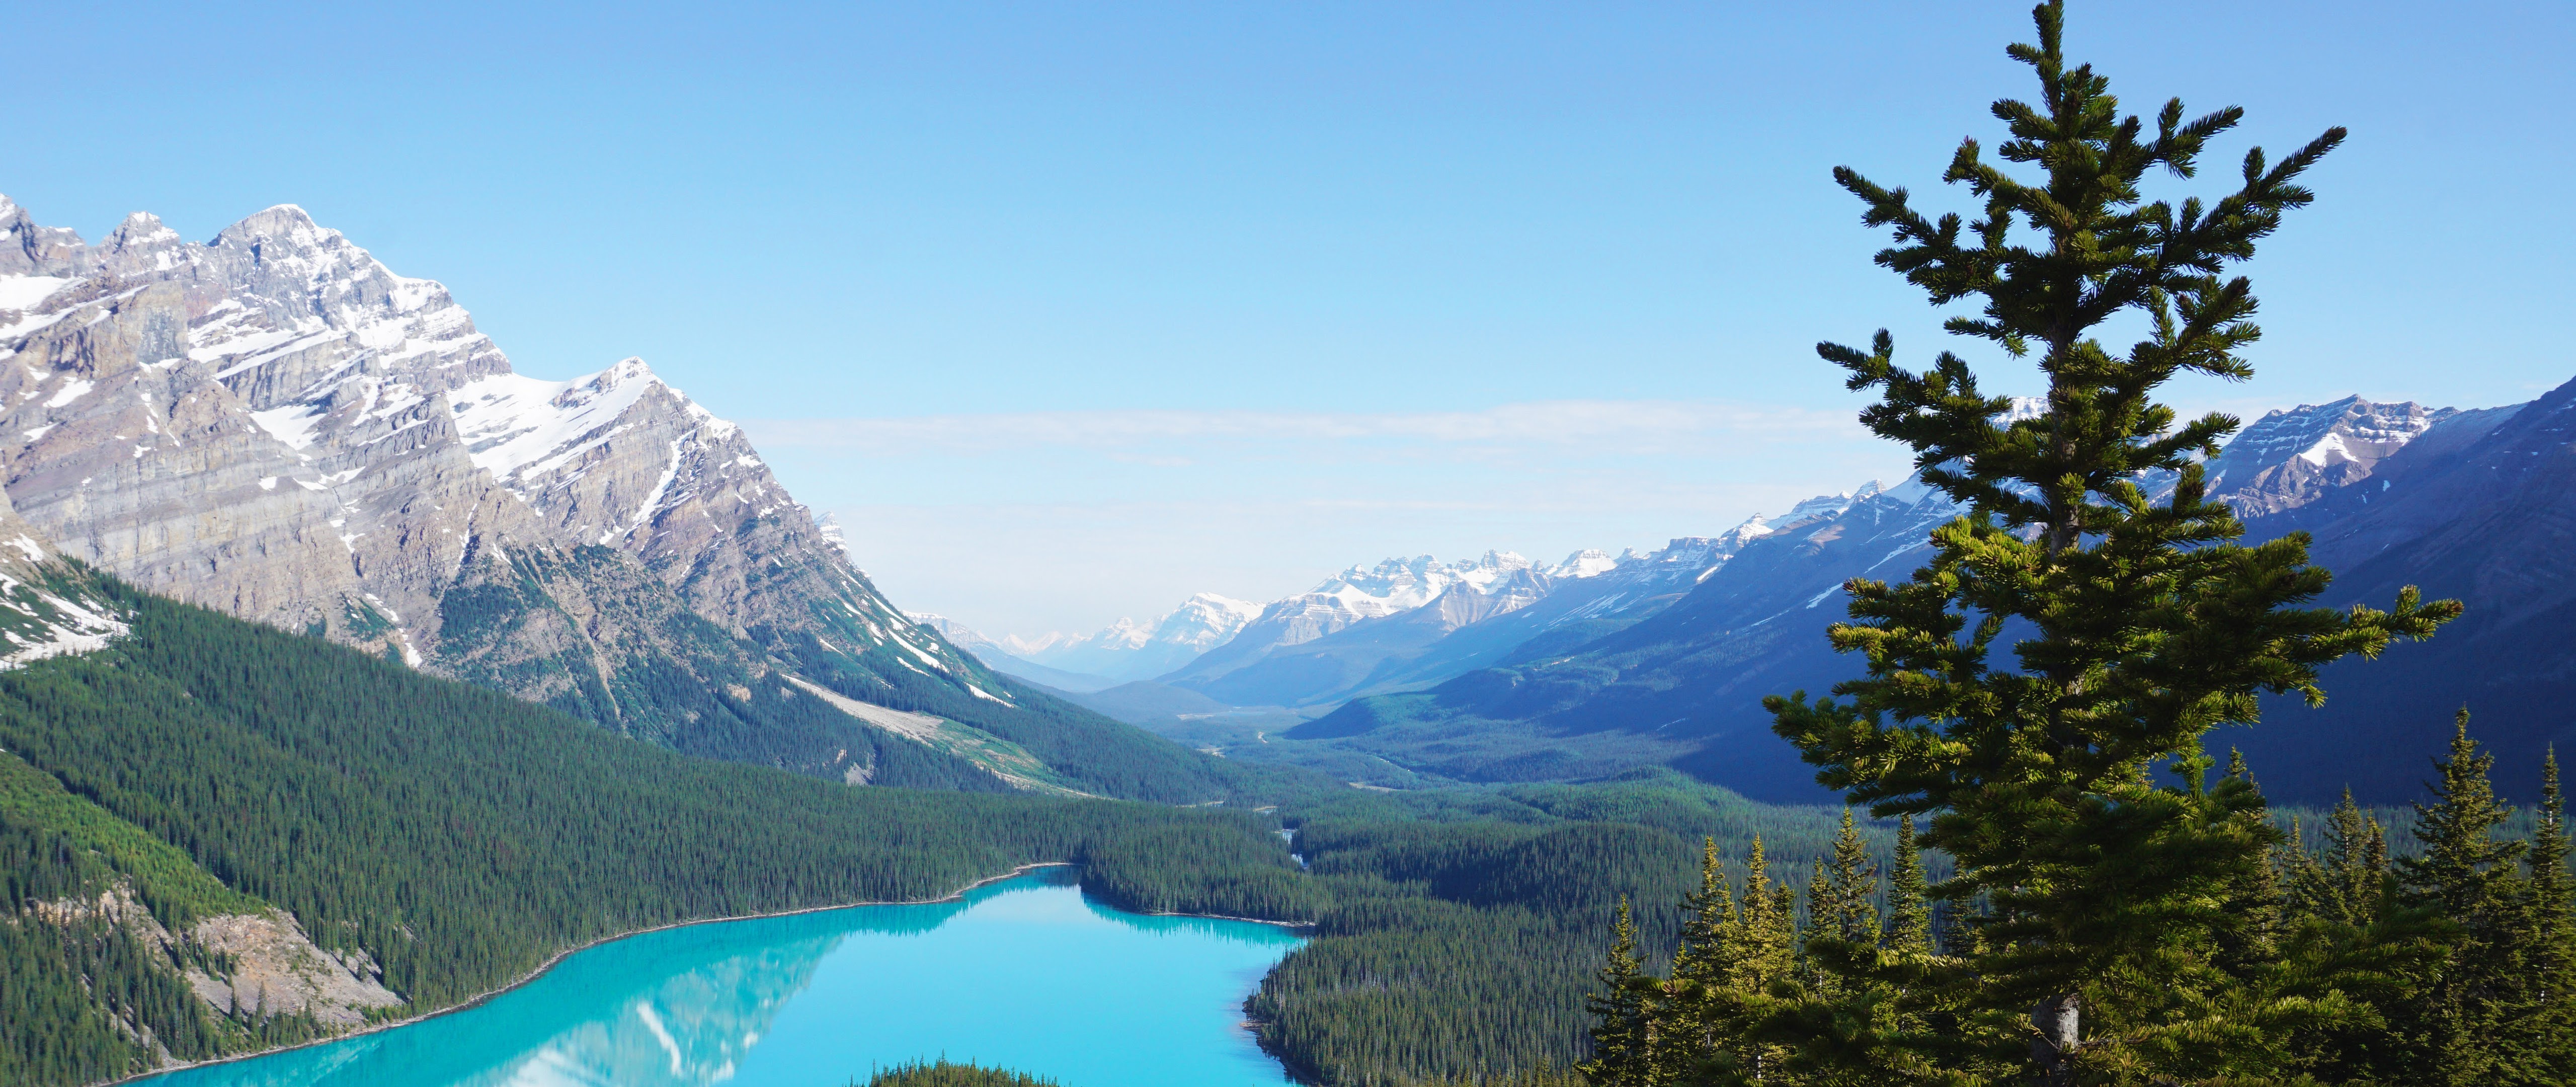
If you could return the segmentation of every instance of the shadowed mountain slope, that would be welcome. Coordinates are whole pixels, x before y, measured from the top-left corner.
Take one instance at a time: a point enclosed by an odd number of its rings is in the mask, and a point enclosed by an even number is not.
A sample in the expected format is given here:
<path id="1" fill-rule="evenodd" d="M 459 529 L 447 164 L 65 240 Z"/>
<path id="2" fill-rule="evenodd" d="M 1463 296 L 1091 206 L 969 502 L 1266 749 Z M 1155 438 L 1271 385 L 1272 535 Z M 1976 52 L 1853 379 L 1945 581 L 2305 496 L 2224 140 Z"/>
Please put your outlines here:
<path id="1" fill-rule="evenodd" d="M 2507 763 L 2536 763 L 2541 745 L 2569 736 L 2566 706 L 2576 693 L 2576 652 L 2546 634 L 2576 613 L 2568 546 L 2576 541 L 2576 450 L 2560 432 L 2575 389 L 2563 388 L 2529 407 L 2466 412 L 2349 399 L 2273 413 L 2249 426 L 2212 465 L 2219 495 L 2247 512 L 2251 539 L 2314 530 L 2317 561 L 2341 573 L 2326 602 L 2388 604 L 2402 583 L 2467 600 L 2470 614 L 2430 644 L 2398 646 L 2378 662 L 2348 662 L 2328 671 L 2329 707 L 2313 712 L 2274 701 L 2261 728 L 2217 734 L 2215 744 L 2244 746 L 2267 789 L 2284 800 L 2329 803 L 2348 780 L 2369 799 L 2409 798 L 2447 733 L 2450 710 L 2465 702 L 2513 715 L 2514 724 L 2481 719 Z M 1843 580 L 1904 577 L 1928 558 L 1927 532 L 1959 511 L 1912 482 L 1754 539 L 1678 601 L 1642 621 L 1586 639 L 1524 641 L 1503 660 L 1419 692 L 1362 698 L 1284 735 L 1362 750 L 1413 769 L 1474 780 L 1569 780 L 1659 762 L 1762 799 L 1814 802 L 1824 796 L 1794 752 L 1771 733 L 1761 697 L 1800 690 L 1819 695 L 1863 666 L 1830 650 L 1822 629 L 1843 617 Z"/>

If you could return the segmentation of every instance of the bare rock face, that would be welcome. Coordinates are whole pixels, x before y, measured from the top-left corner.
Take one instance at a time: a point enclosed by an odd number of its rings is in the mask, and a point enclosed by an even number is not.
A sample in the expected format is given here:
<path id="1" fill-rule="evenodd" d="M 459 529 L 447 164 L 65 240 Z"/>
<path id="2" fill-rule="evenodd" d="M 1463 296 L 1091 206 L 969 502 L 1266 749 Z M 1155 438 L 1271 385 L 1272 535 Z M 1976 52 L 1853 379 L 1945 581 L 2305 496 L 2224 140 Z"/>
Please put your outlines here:
<path id="1" fill-rule="evenodd" d="M 400 1006 L 405 1001 L 382 984 L 382 968 L 365 951 L 331 952 L 317 946 L 293 918 L 275 910 L 203 917 L 181 934 L 173 934 L 137 899 L 132 886 L 121 879 L 92 897 L 72 897 L 34 904 L 36 917 L 56 925 L 98 920 L 121 927 L 146 944 L 176 958 L 183 947 L 211 953 L 230 968 L 220 977 L 197 966 L 187 967 L 182 975 L 196 996 L 218 1012 L 246 1017 L 307 1014 L 330 1028 L 361 1025 L 370 1010 Z"/>
<path id="2" fill-rule="evenodd" d="M 716 418 L 658 379 L 640 359 L 630 358 L 605 371 L 569 382 L 544 382 L 506 373 L 471 382 L 452 393 L 458 421 L 475 460 L 529 504 L 561 536 L 623 551 L 638 558 L 702 617 L 772 650 L 803 637 L 862 648 L 912 627 L 850 565 L 833 536 L 780 485 L 737 426 Z M 942 643 L 934 654 L 947 666 L 964 660 Z"/>
<path id="3" fill-rule="evenodd" d="M 0 199 L 0 486 L 37 541 L 153 590 L 490 685 L 680 747 L 709 713 L 759 717 L 761 699 L 788 699 L 782 666 L 852 696 L 1010 705 L 980 666 L 898 612 L 875 591 L 813 514 L 785 492 L 737 427 L 713 417 L 633 358 L 571 382 L 522 377 L 438 282 L 401 277 L 294 206 L 271 207 L 197 244 L 139 212 L 93 247 Z M 850 768 L 772 736 L 759 760 L 844 778 Z M 746 699 L 707 701 L 704 691 L 747 690 Z"/>
<path id="4" fill-rule="evenodd" d="M 292 918 L 277 913 L 228 915 L 206 918 L 189 928 L 189 939 L 209 952 L 228 957 L 233 969 L 229 976 L 220 978 L 192 969 L 186 974 L 192 990 L 211 1007 L 244 1016 L 309 1014 L 327 1026 L 342 1027 L 363 1024 L 367 1010 L 398 1006 L 405 1001 L 382 985 L 382 969 L 364 952 L 337 954 L 316 947 Z"/>
<path id="5" fill-rule="evenodd" d="M 2246 428 L 2205 470 L 2211 493 L 2222 496 L 2241 519 L 2261 518 L 2302 507 L 2370 477 L 2378 464 L 2460 412 L 2450 408 L 2430 408 L 2411 402 L 2384 404 L 2349 397 L 2335 402 L 2273 411 Z"/>

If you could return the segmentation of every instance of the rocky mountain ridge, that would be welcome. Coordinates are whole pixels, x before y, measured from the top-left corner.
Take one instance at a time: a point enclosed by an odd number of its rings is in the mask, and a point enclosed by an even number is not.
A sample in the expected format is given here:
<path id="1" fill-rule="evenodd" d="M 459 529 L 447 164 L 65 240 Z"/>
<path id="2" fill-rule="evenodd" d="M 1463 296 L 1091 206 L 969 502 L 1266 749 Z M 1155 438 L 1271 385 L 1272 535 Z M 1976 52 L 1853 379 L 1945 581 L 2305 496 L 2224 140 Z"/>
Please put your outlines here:
<path id="1" fill-rule="evenodd" d="M 1652 552 L 1581 550 L 1554 564 L 1537 563 L 1512 552 L 1490 551 L 1475 559 L 1444 562 L 1427 555 L 1350 566 L 1307 592 L 1258 605 L 1203 592 L 1151 625 L 1123 619 L 1095 635 L 990 638 L 938 616 L 941 631 L 998 670 L 1063 690 L 1085 693 L 1148 679 L 1243 705 L 1321 706 L 1361 694 L 1420 687 L 1495 660 L 1534 638 L 1574 625 L 1591 632 L 1640 619 L 1674 600 L 1750 542 L 1788 525 L 1842 509 L 1877 492 L 1875 482 L 1857 490 L 1812 498 L 1777 516 L 1755 515 L 1719 536 L 1677 538 Z"/>
<path id="2" fill-rule="evenodd" d="M 1332 743 L 1425 773 L 1475 780 L 1563 780 L 1663 762 L 1761 798 L 1816 801 L 1811 771 L 1771 735 L 1761 696 L 1801 689 L 1817 693 L 1858 672 L 1859 663 L 1830 651 L 1821 628 L 1841 618 L 1844 580 L 1903 577 L 1929 558 L 1927 533 L 1962 511 L 1945 497 L 1910 479 L 1894 489 L 1867 485 L 1841 501 L 1814 502 L 1798 520 L 1767 522 L 1678 598 L 1640 620 L 1603 629 L 1570 626 L 1562 638 L 1531 636 L 1510 651 L 1427 689 L 1363 696 L 1285 736 Z M 2439 591 L 2425 564 L 2368 556 L 2412 541 L 2468 535 L 2443 527 L 2477 519 L 2456 506 L 2505 481 L 2542 478 L 2553 461 L 2545 449 L 2480 454 L 2520 430 L 2533 408 L 2468 411 L 2348 399 L 2270 413 L 2238 435 L 2209 466 L 2214 495 L 2241 511 L 2255 540 L 2320 525 L 2316 554 L 2344 576 L 2337 589 L 2371 578 L 2363 597 L 2384 605 L 2400 579 L 2414 578 Z M 2256 731 L 2285 744 L 2264 781 L 2315 791 L 2305 772 L 2330 773 L 2296 737 L 2317 735 L 2288 728 Z M 2342 699 L 2335 712 L 2367 715 L 2389 697 Z M 2521 614 L 2550 605 L 2503 607 L 2491 599 L 2483 610 Z M 2526 537 L 2552 520 L 2521 521 Z M 2534 501 L 2497 492 L 2484 502 Z M 2535 602 L 2557 597 L 2525 590 Z"/>
<path id="3" fill-rule="evenodd" d="M 1228 641 L 1262 613 L 1263 605 L 1202 591 L 1148 624 L 1124 618 L 1093 634 L 1072 636 L 1051 633 L 1028 639 L 1006 636 L 993 645 L 1001 652 L 1045 668 L 1102 677 L 1116 683 L 1161 675 Z"/>
<path id="4" fill-rule="evenodd" d="M 890 605 L 841 550 L 835 533 L 783 489 L 745 437 L 632 359 L 558 383 L 522 376 L 437 281 L 403 277 L 290 204 L 266 209 L 197 244 L 139 212 L 94 246 L 0 197 L 0 485 L 31 540 L 156 592 L 397 657 L 421 669 L 506 690 L 658 743 L 838 778 L 866 779 L 872 727 L 814 703 L 789 680 L 801 677 L 853 699 L 1009 731 L 1058 713 L 1109 724 L 1059 703 L 1030 711 L 1028 696 Z"/>

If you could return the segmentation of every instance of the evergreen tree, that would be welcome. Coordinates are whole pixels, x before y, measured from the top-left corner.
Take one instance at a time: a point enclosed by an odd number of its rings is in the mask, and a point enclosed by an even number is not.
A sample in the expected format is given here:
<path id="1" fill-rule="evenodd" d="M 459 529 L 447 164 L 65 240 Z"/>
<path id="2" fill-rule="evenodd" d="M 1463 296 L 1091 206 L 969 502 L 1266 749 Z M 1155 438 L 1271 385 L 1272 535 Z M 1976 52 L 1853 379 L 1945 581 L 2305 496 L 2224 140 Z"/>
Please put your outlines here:
<path id="1" fill-rule="evenodd" d="M 2403 903 L 2431 911 L 2451 926 L 2435 975 L 2401 1014 L 2400 1029 L 2412 1047 L 2412 1070 L 2419 1083 L 2453 1085 L 2548 1082 L 2538 994 L 2542 984 L 2532 974 L 2537 928 L 2531 909 L 2533 894 L 2518 867 L 2528 854 L 2529 843 L 2497 839 L 2495 832 L 2510 814 L 2491 786 L 2492 755 L 2481 752 L 2467 731 L 2468 711 L 2460 710 L 2448 759 L 2437 760 L 2438 781 L 2427 783 L 2435 802 L 2415 805 L 2415 834 L 2424 846 L 2423 856 L 2397 861 Z"/>
<path id="2" fill-rule="evenodd" d="M 1746 860 L 1747 878 L 1727 945 L 1725 1012 L 1717 1018 L 1719 1032 L 1737 1041 L 1733 1051 L 1723 1058 L 1744 1077 L 1755 1083 L 1781 1083 L 1787 1048 L 1754 1037 L 1754 1027 L 1774 1011 L 1786 987 L 1792 985 L 1799 943 L 1794 899 L 1788 883 L 1772 881 L 1763 839 L 1754 837 Z"/>
<path id="3" fill-rule="evenodd" d="M 1794 967 L 1797 940 L 1795 908 L 1788 883 L 1772 881 L 1763 839 L 1757 835 L 1752 841 L 1747 860 L 1748 878 L 1738 909 L 1738 927 L 1730 946 L 1729 975 L 1737 987 L 1749 992 L 1765 992 L 1775 983 L 1788 979 Z"/>
<path id="4" fill-rule="evenodd" d="M 2460 609 L 2403 591 L 2391 612 L 2306 607 L 2329 583 L 2297 534 L 2249 548 L 2227 506 L 2209 501 L 2202 463 L 2239 424 L 2216 413 L 2182 425 L 2155 392 L 2184 373 L 2243 380 L 2252 369 L 2236 352 L 2258 337 L 2249 282 L 2222 275 L 2312 195 L 2295 181 L 2345 136 L 2335 128 L 2275 163 L 2249 151 L 2239 187 L 2213 201 L 2146 202 L 2139 184 L 2153 170 L 2191 178 L 2206 144 L 2242 118 L 2234 107 L 2187 121 L 2179 99 L 2164 104 L 2151 125 L 2121 114 L 2103 76 L 2064 60 L 2060 2 L 2035 9 L 2038 43 L 2008 50 L 2038 74 L 2041 102 L 2000 101 L 1991 108 L 2011 133 L 1999 156 L 2045 175 L 2026 183 L 1964 141 L 1944 176 L 1985 202 L 1978 221 L 1918 213 L 1905 189 L 1885 189 L 1845 167 L 1835 178 L 1868 205 L 1866 224 L 1893 228 L 1896 244 L 1876 257 L 1942 305 L 1975 299 L 1982 309 L 1944 327 L 2036 361 L 2049 385 L 2036 413 L 1982 391 L 1967 361 L 1946 351 L 1923 373 L 1898 368 L 1885 330 L 1865 349 L 1822 343 L 1819 353 L 1884 398 L 1861 415 L 1873 432 L 1911 446 L 1923 481 L 1969 509 L 1933 534 L 1934 560 L 1905 584 L 1848 581 L 1850 621 L 1829 630 L 1837 649 L 1866 654 L 1869 676 L 1834 688 L 1844 699 L 1771 698 L 1776 729 L 1821 769 L 1819 780 L 1879 815 L 1931 814 L 1922 842 L 1952 855 L 1960 873 L 1933 892 L 1951 901 L 1978 900 L 1981 937 L 1934 988 L 1965 995 L 1963 1031 L 1985 1042 L 1984 1059 L 2018 1061 L 2043 1084 L 2075 1083 L 2085 1066 L 2134 1079 L 2272 1075 L 2286 1058 L 2276 1042 L 2299 1025 L 2349 1010 L 2318 977 L 2256 982 L 2213 962 L 2228 899 L 2255 877 L 2278 838 L 2249 782 L 2226 780 L 2204 789 L 2198 741 L 2213 726 L 2254 723 L 2261 691 L 2321 699 L 2320 666 L 2430 633 Z M 2142 322 L 2146 337 L 2118 353 L 2095 337 L 2102 324 L 2124 316 Z M 1964 1061 L 1926 1047 L 1926 1060 Z M 2160 500 L 2141 484 L 2168 481 Z"/>
<path id="5" fill-rule="evenodd" d="M 2226 917 L 2217 936 L 2217 966 L 2236 976 L 2258 971 L 2277 959 L 2288 897 L 2280 879 L 2278 856 L 2282 843 L 2272 842 L 2268 826 L 2248 826 L 2248 830 L 2264 842 L 2261 860 L 2246 870 L 2223 907 Z M 2259 796 L 2259 790 L 2240 751 L 2232 749 L 2226 779 Z M 2266 818 L 2258 803 L 2248 806 L 2237 818 L 2251 824 L 2262 824 Z"/>
<path id="6" fill-rule="evenodd" d="M 2367 926 L 2384 917 L 2389 905 L 2389 872 L 2384 833 L 2375 819 L 2366 819 L 2348 789 L 2322 826 L 2323 858 L 2311 858 L 2302 851 L 2292 856 L 2289 893 L 2292 907 L 2301 914 L 2355 927 Z"/>
<path id="7" fill-rule="evenodd" d="M 1932 917 L 1927 896 L 1927 876 L 1916 840 L 1914 817 L 1909 813 L 1901 816 L 1888 890 L 1889 914 L 1884 942 L 1890 950 L 1902 956 L 1928 956 L 1934 952 Z"/>
<path id="8" fill-rule="evenodd" d="M 1879 872 L 1857 830 L 1849 809 L 1844 810 L 1830 860 L 1819 868 L 1827 874 L 1822 908 L 1813 912 L 1813 929 L 1849 944 L 1869 946 L 1877 942 L 1879 923 L 1875 901 Z"/>
<path id="9" fill-rule="evenodd" d="M 2572 879 L 2568 863 L 2571 850 L 2558 767 L 2552 746 L 2544 757 L 2541 801 L 2531 842 L 2525 856 L 2530 908 L 2535 925 L 2528 969 L 2539 987 L 2533 995 L 2538 1007 L 2538 1048 L 2545 1056 L 2542 1068 L 2551 1082 L 2576 1082 L 2576 879 Z"/>
<path id="10" fill-rule="evenodd" d="M 1596 977 L 1602 989 L 1588 997 L 1585 1005 L 1596 1021 L 1591 1033 L 1593 1058 L 1576 1066 L 1591 1082 L 1602 1087 L 1649 1087 L 1654 1083 L 1651 1021 L 1653 980 L 1645 974 L 1637 945 L 1637 934 L 1627 897 L 1620 897 L 1615 924 L 1615 941 Z"/>
<path id="11" fill-rule="evenodd" d="M 1723 979 L 1726 934 L 1735 917 L 1734 905 L 1714 836 L 1704 837 L 1699 886 L 1683 898 L 1682 907 L 1685 918 L 1681 927 L 1673 967 L 1673 981 L 1715 983 Z"/>
<path id="12" fill-rule="evenodd" d="M 1731 1006 L 1731 941 L 1735 939 L 1736 910 L 1714 836 L 1704 838 L 1699 886 L 1682 899 L 1683 919 L 1666 996 L 1658 1008 L 1655 1027 L 1657 1075 L 1662 1082 L 1682 1081 L 1706 1074 L 1703 1067 L 1720 1053 L 1719 1039 L 1733 1029 L 1726 1023 Z"/>

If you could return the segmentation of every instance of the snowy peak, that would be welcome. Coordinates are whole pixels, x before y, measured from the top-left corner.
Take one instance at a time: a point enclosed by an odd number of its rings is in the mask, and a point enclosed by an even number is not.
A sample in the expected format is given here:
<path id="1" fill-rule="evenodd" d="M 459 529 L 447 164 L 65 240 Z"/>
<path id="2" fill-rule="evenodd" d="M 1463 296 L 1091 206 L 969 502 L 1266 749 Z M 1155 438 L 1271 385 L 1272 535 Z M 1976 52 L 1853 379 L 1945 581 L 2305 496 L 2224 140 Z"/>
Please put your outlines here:
<path id="1" fill-rule="evenodd" d="M 650 395 L 663 394 L 686 401 L 657 378 L 640 358 L 630 357 L 607 369 L 565 381 L 547 381 L 511 373 L 496 374 L 462 384 L 448 394 L 460 431 L 475 464 L 516 489 L 525 481 L 548 475 L 606 442 L 620 427 L 618 423 Z"/>
<path id="2" fill-rule="evenodd" d="M 2320 468 L 2347 462 L 2372 463 L 2404 446 L 2436 424 L 2459 412 L 2451 408 L 2426 408 L 2415 403 L 2377 404 L 2352 396 L 2334 402 L 2272 411 L 2245 429 L 2212 464 L 2212 483 L 2223 483 L 2226 470 L 2268 467 L 2296 458 Z"/>
<path id="3" fill-rule="evenodd" d="M 187 260 L 186 243 L 181 236 L 148 212 L 134 212 L 97 246 L 94 258 L 103 264 L 112 264 L 120 267 L 149 266 L 155 271 L 166 271 Z"/>
<path id="4" fill-rule="evenodd" d="M 1335 598 L 1351 609 L 1364 614 L 1386 614 L 1422 606 L 1459 583 L 1480 589 L 1511 573 L 1532 568 L 1537 564 L 1515 553 L 1490 550 L 1478 558 L 1442 564 L 1430 555 L 1385 559 L 1372 568 L 1354 566 L 1325 581 L 1305 595 Z"/>
<path id="5" fill-rule="evenodd" d="M 1210 593 L 1198 593 L 1149 624 L 1123 618 L 1094 634 L 1070 636 L 1052 632 L 1032 638 L 1005 636 L 998 644 L 1004 652 L 1049 667 L 1125 681 L 1155 677 L 1231 640 L 1262 611 L 1262 605 Z"/>
<path id="6" fill-rule="evenodd" d="M 2224 499 L 2243 518 L 2261 517 L 2306 505 L 2328 493 L 2370 477 L 2377 465 L 2438 425 L 2461 414 L 2456 408 L 2427 408 L 2413 402 L 2379 404 L 2354 396 L 2324 404 L 2272 411 L 2247 427 L 2204 468 L 2209 492 Z M 2170 481 L 2159 481 L 2158 491 L 2169 489 Z"/>
<path id="7" fill-rule="evenodd" d="M 68 229 L 44 227 L 37 224 L 26 210 L 4 195 L 0 195 L 0 275 L 66 276 L 76 272 L 78 260 L 85 247 L 78 234 Z"/>
<path id="8" fill-rule="evenodd" d="M 1260 613 L 1261 605 L 1210 593 L 1198 593 L 1156 622 L 1152 631 L 1152 641 L 1201 650 L 1211 648 L 1231 638 Z"/>
<path id="9" fill-rule="evenodd" d="M 95 247 L 0 198 L 0 359 L 0 457 L 12 466 L 6 494 L 40 538 L 133 582 L 291 630 L 309 631 L 544 702 L 573 698 L 609 728 L 639 727 L 635 713 L 693 724 L 702 715 L 653 692 L 750 689 L 724 675 L 777 685 L 776 670 L 804 670 L 859 698 L 923 676 L 977 702 L 997 702 L 987 673 L 934 632 L 904 620 L 849 561 L 838 535 L 787 494 L 743 436 L 631 358 L 567 382 L 522 377 L 438 282 L 401 276 L 294 205 L 273 206 L 193 244 L 147 213 L 130 216 Z M 629 665 L 686 670 L 697 684 L 662 681 L 640 696 L 616 677 Z M 589 676 L 622 693 L 599 702 L 570 691 Z"/>
<path id="10" fill-rule="evenodd" d="M 981 655 L 988 652 L 1008 652 L 1007 648 L 961 623 L 940 614 L 923 612 L 907 612 L 904 616 L 915 624 L 931 628 L 950 644 L 971 653 Z"/>
<path id="11" fill-rule="evenodd" d="M 1587 549 L 1573 552 L 1566 559 L 1547 570 L 1548 576 L 1553 579 L 1577 579 L 1593 577 L 1615 568 L 1620 561 L 1603 550 Z"/>
<path id="12" fill-rule="evenodd" d="M 1856 502 L 1877 495 L 1882 489 L 1878 481 L 1870 481 L 1854 491 L 1813 497 L 1796 504 L 1787 513 L 1775 518 L 1762 519 L 1763 527 L 1775 531 L 1807 520 L 1837 515 L 1848 509 Z"/>

